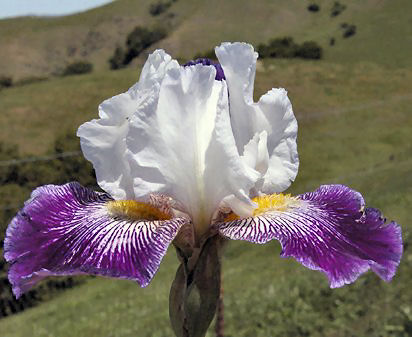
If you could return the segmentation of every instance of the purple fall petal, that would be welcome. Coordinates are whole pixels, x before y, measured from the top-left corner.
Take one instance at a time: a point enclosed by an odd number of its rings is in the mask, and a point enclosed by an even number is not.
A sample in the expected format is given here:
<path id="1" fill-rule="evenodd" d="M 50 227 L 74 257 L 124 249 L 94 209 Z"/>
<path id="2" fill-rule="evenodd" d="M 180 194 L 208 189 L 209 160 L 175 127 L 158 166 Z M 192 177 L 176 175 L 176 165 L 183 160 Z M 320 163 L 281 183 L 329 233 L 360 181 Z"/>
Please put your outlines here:
<path id="1" fill-rule="evenodd" d="M 286 211 L 270 211 L 253 218 L 248 218 L 226 222 L 219 225 L 219 230 L 221 234 L 231 239 L 244 240 L 256 243 L 264 243 L 273 239 L 279 240 L 282 246 L 282 257 L 293 257 L 305 266 L 311 269 L 323 271 L 328 277 L 332 288 L 339 287 L 351 283 L 370 268 L 386 281 L 390 281 L 394 275 L 401 258 L 403 249 L 400 226 L 394 222 L 386 224 L 379 211 L 370 207 L 363 210 L 364 202 L 361 194 L 343 185 L 323 185 L 314 192 L 306 193 L 299 196 L 297 204 L 289 207 Z"/>
<path id="2" fill-rule="evenodd" d="M 60 186 L 48 185 L 36 189 L 21 211 L 12 220 L 7 230 L 4 244 L 5 258 L 10 263 L 9 278 L 14 294 L 18 297 L 43 278 L 51 275 L 92 274 L 136 280 L 144 287 L 150 282 L 169 246 L 180 228 L 187 220 L 179 218 L 165 221 L 141 221 L 122 219 L 110 215 L 106 206 L 108 202 L 113 200 L 109 195 L 95 192 L 76 183 L 71 183 Z"/>

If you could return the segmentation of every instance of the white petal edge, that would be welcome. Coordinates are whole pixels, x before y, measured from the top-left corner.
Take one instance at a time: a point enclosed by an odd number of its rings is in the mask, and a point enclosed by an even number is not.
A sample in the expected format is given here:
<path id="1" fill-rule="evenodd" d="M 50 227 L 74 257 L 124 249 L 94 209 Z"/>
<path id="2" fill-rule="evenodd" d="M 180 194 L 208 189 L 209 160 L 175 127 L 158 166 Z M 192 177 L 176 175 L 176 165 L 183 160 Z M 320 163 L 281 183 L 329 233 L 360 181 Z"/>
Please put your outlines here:
<path id="1" fill-rule="evenodd" d="M 267 146 L 269 157 L 269 168 L 264 177 L 264 182 L 261 188 L 261 192 L 268 193 L 280 192 L 286 189 L 295 178 L 297 174 L 299 164 L 296 141 L 297 135 L 297 123 L 285 89 L 273 89 L 261 97 L 256 104 L 253 100 L 253 89 L 256 67 L 257 54 L 251 45 L 244 43 L 224 43 L 214 49 L 224 71 L 229 90 L 231 122 L 239 153 L 243 154 L 244 148 L 255 135 L 263 131 L 267 131 Z"/>
<path id="2" fill-rule="evenodd" d="M 133 182 L 134 175 L 131 171 L 127 158 L 126 138 L 129 130 L 129 119 L 139 109 L 157 100 L 160 84 L 168 70 L 179 67 L 178 63 L 162 50 L 155 50 L 148 58 L 142 70 L 139 81 L 126 92 L 104 101 L 99 107 L 99 119 L 95 119 L 80 126 L 77 133 L 80 138 L 81 146 L 85 158 L 92 162 L 96 173 L 97 181 L 100 187 L 116 199 L 134 199 Z"/>

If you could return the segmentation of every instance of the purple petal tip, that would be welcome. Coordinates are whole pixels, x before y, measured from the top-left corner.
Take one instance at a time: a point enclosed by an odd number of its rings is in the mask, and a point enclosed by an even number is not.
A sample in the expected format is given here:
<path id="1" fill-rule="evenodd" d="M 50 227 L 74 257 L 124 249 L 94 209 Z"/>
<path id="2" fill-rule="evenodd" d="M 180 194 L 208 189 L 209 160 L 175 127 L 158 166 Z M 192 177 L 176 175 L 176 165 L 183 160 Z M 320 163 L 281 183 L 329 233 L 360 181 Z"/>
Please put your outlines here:
<path id="1" fill-rule="evenodd" d="M 219 226 L 220 233 L 228 238 L 245 240 L 257 243 L 264 243 L 273 239 L 279 240 L 282 247 L 281 257 L 294 257 L 298 262 L 311 269 L 324 272 L 329 279 L 331 288 L 339 287 L 353 282 L 363 273 L 371 269 L 385 281 L 390 281 L 393 277 L 400 262 L 403 250 L 401 231 L 400 226 L 395 222 L 386 223 L 379 210 L 372 208 L 364 208 L 364 200 L 360 193 L 342 185 L 325 185 L 312 192 L 306 193 L 299 196 L 301 203 L 293 206 L 285 211 L 269 211 L 254 218 L 248 218 L 224 223 Z"/>
<path id="2" fill-rule="evenodd" d="M 19 297 L 42 279 L 51 275 L 94 274 L 138 281 L 142 287 L 148 285 L 158 268 L 167 249 L 185 220 L 179 218 L 162 221 L 151 221 L 127 219 L 119 219 L 108 212 L 106 204 L 113 199 L 106 194 L 98 193 L 83 187 L 76 182 L 60 186 L 48 185 L 36 189 L 24 207 L 12 220 L 7 230 L 4 245 L 4 254 L 6 261 L 10 262 L 9 277 L 15 296 Z"/>
<path id="3" fill-rule="evenodd" d="M 187 67 L 188 66 L 192 66 L 197 64 L 201 64 L 207 66 L 214 66 L 216 70 L 216 73 L 215 80 L 222 81 L 220 80 L 225 80 L 225 75 L 222 67 L 219 63 L 211 61 L 210 59 L 206 58 L 198 58 L 200 59 L 192 60 L 190 61 L 183 65 L 183 66 Z"/>

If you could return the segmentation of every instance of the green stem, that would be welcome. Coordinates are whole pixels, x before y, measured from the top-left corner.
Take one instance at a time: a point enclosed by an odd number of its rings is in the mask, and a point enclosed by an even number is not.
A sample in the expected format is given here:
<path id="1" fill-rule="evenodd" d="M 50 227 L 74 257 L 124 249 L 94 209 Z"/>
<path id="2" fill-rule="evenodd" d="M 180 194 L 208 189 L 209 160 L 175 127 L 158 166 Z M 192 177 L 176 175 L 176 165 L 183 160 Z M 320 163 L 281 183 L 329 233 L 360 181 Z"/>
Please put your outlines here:
<path id="1" fill-rule="evenodd" d="M 223 297 L 224 293 L 223 286 L 223 276 L 221 271 L 221 273 L 220 292 L 217 306 L 216 321 L 215 331 L 216 333 L 216 337 L 224 337 L 224 306 Z"/>
<path id="2" fill-rule="evenodd" d="M 220 291 L 220 275 L 221 267 L 220 256 L 221 240 L 217 235 L 207 239 L 201 248 L 190 257 L 180 256 L 182 262 L 178 269 L 173 283 L 171 288 L 169 300 L 169 314 L 173 330 L 177 337 L 204 337 L 210 324 L 214 317 L 216 312 Z"/>

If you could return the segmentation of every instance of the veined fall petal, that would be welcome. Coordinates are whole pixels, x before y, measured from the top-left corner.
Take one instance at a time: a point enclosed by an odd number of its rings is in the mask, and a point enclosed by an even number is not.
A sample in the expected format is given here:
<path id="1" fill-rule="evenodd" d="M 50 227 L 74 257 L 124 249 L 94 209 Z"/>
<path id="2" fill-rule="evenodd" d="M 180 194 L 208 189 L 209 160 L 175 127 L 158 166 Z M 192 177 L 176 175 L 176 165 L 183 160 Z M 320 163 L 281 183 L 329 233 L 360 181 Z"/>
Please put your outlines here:
<path id="1" fill-rule="evenodd" d="M 339 287 L 352 282 L 361 274 L 370 268 L 384 280 L 389 281 L 394 275 L 402 254 L 402 247 L 401 228 L 394 222 L 386 224 L 379 211 L 372 208 L 364 208 L 364 201 L 360 194 L 343 185 L 323 185 L 318 190 L 293 197 L 280 194 L 255 198 L 254 200 L 259 206 L 255 211 L 255 217 L 239 219 L 234 215 L 230 215 L 226 222 L 219 224 L 219 230 L 222 235 L 231 239 L 244 240 L 256 243 L 264 243 L 276 238 L 280 241 L 282 248 L 281 257 L 293 257 L 305 266 L 311 269 L 323 271 L 328 277 L 332 288 Z"/>
<path id="2" fill-rule="evenodd" d="M 13 219 L 7 230 L 4 246 L 4 258 L 11 263 L 9 278 L 14 294 L 18 297 L 46 276 L 57 275 L 91 274 L 135 280 L 142 286 L 146 286 L 155 274 L 168 247 L 181 227 L 188 221 L 184 218 L 168 219 L 171 217 L 152 206 L 132 201 L 115 201 L 107 194 L 94 192 L 75 182 L 60 186 L 50 185 L 40 187 L 33 192 L 31 198 Z"/>

